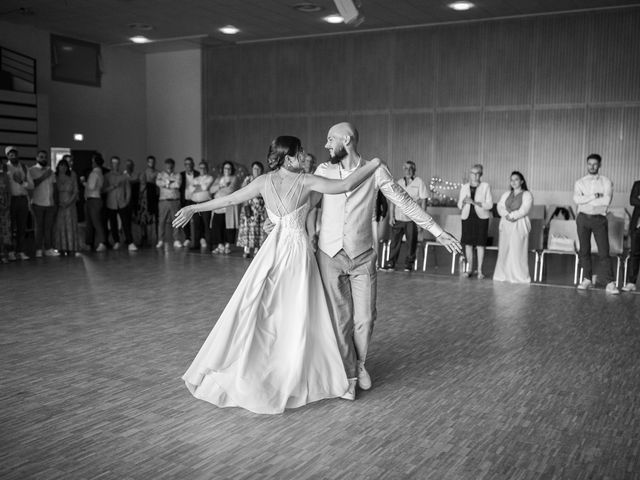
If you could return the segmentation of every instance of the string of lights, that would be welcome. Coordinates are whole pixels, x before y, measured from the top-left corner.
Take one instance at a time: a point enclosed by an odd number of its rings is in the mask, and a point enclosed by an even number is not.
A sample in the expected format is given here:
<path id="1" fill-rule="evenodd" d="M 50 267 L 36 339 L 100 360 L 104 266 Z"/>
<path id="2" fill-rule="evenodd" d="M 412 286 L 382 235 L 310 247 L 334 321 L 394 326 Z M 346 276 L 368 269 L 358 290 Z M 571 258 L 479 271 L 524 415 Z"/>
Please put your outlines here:
<path id="1" fill-rule="evenodd" d="M 456 204 L 457 200 L 457 193 L 453 193 L 462 187 L 462 183 L 445 180 L 439 177 L 434 176 L 430 178 L 429 189 L 431 195 L 428 202 L 429 205 L 438 206 L 451 206 Z"/>

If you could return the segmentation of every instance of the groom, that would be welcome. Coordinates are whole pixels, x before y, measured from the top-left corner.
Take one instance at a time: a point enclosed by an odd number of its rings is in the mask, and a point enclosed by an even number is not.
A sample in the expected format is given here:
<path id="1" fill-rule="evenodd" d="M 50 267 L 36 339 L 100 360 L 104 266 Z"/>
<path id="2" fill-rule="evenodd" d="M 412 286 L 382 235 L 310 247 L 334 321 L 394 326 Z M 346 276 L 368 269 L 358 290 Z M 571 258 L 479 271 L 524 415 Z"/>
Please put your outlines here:
<path id="1" fill-rule="evenodd" d="M 376 314 L 377 251 L 374 247 L 372 224 L 378 189 L 417 225 L 428 230 L 444 246 L 450 251 L 462 252 L 458 240 L 438 226 L 430 215 L 421 209 L 402 188 L 397 185 L 386 166 L 382 166 L 370 177 L 352 192 L 336 195 L 318 195 L 311 200 L 314 206 L 322 198 L 321 221 L 316 255 L 340 351 L 349 383 L 349 390 L 342 398 L 354 401 L 356 383 L 363 391 L 371 388 L 371 379 L 365 367 L 365 362 Z M 352 124 L 344 122 L 335 125 L 329 130 L 325 147 L 329 153 L 331 160 L 318 166 L 315 174 L 326 178 L 337 179 L 345 178 L 367 162 L 357 152 L 358 132 Z M 312 231 L 316 221 L 312 219 L 308 223 Z"/>

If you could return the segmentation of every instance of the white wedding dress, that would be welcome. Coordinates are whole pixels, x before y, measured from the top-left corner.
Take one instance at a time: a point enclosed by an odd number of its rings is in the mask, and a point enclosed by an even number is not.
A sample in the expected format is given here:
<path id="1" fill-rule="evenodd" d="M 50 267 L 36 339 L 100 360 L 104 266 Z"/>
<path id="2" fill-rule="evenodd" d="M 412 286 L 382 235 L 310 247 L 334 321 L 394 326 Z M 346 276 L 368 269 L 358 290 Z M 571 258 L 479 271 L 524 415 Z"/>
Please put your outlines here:
<path id="1" fill-rule="evenodd" d="M 300 204 L 302 174 L 298 174 L 288 192 L 280 198 L 273 183 L 274 173 L 269 173 L 266 180 L 265 199 L 268 215 L 275 226 L 244 275 L 226 307 L 183 378 L 188 388 L 195 397 L 222 407 L 241 407 L 259 414 L 275 414 L 322 399 L 342 396 L 347 391 L 348 382 L 335 338 L 315 257 L 309 245 L 305 224 L 309 203 Z"/>

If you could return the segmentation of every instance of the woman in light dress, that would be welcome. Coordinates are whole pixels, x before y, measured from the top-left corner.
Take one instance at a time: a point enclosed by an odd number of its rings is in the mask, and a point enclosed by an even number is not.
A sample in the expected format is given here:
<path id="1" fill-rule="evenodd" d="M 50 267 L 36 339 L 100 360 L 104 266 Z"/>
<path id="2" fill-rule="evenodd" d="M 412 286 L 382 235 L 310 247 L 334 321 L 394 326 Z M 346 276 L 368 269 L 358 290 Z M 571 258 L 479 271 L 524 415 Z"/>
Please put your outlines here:
<path id="1" fill-rule="evenodd" d="M 55 186 L 56 192 L 57 212 L 54 231 L 55 248 L 63 254 L 73 256 L 79 251 L 80 247 L 78 232 L 78 225 L 76 205 L 79 195 L 79 191 L 76 178 L 72 176 L 72 172 L 69 163 L 65 157 L 57 163 L 56 172 L 56 181 Z"/>
<path id="2" fill-rule="evenodd" d="M 529 191 L 523 175 L 517 171 L 513 171 L 510 177 L 510 183 L 511 189 L 502 195 L 498 204 L 497 209 L 501 217 L 499 228 L 499 241 L 498 258 L 492 280 L 516 283 L 530 283 L 530 278 L 528 262 L 528 242 L 531 225 L 528 214 L 533 204 L 533 196 Z"/>
<path id="3" fill-rule="evenodd" d="M 304 153 L 297 137 L 282 136 L 274 140 L 269 149 L 268 160 L 274 171 L 260 176 L 243 188 L 229 195 L 196 205 L 187 206 L 178 212 L 173 223 L 174 227 L 181 227 L 189 221 L 194 213 L 238 204 L 260 195 L 264 198 L 268 215 L 274 227 L 240 282 L 226 307 L 183 378 L 191 393 L 196 397 L 221 407 L 241 407 L 256 413 L 273 414 L 323 399 L 343 396 L 347 392 L 348 383 L 332 326 L 318 267 L 305 228 L 311 191 L 338 194 L 350 191 L 371 175 L 380 164 L 378 159 L 369 162 L 344 180 L 330 180 L 301 172 L 300 161 Z"/>

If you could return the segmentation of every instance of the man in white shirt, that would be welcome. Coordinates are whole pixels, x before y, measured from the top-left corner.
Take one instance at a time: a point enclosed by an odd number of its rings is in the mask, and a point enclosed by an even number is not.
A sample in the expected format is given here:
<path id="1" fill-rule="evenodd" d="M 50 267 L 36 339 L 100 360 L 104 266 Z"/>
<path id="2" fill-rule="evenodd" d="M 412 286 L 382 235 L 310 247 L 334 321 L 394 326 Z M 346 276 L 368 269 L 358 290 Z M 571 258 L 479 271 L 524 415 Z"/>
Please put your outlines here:
<path id="1" fill-rule="evenodd" d="M 415 223 L 399 209 L 395 209 L 395 205 L 392 202 L 389 207 L 390 223 L 392 229 L 389 261 L 383 270 L 390 271 L 394 270 L 399 257 L 402 244 L 402 238 L 406 236 L 407 250 L 407 254 L 405 258 L 404 270 L 408 272 L 412 270 L 416 258 L 418 229 Z M 396 182 L 399 186 L 405 190 L 409 195 L 422 209 L 426 209 L 426 200 L 428 197 L 428 190 L 423 180 L 419 177 L 415 177 L 416 167 L 415 163 L 411 161 L 407 161 L 403 167 L 404 175 L 401 179 Z"/>
<path id="2" fill-rule="evenodd" d="M 613 186 L 611 180 L 604 176 L 599 174 L 602 160 L 600 154 L 590 154 L 587 158 L 587 175 L 575 181 L 573 201 L 577 204 L 578 214 L 576 220 L 578 238 L 580 243 L 579 254 L 580 265 L 583 270 L 583 280 L 578 286 L 578 290 L 585 290 L 593 287 L 592 276 L 591 245 L 591 235 L 593 235 L 598 248 L 599 265 L 601 272 L 597 279 L 606 285 L 605 292 L 611 294 L 616 294 L 620 293 L 613 279 L 613 267 L 609 253 L 607 210 L 612 200 Z"/>
<path id="3" fill-rule="evenodd" d="M 363 391 L 371 388 L 371 379 L 364 365 L 376 315 L 376 275 L 377 253 L 373 244 L 373 227 L 377 193 L 378 189 L 405 214 L 422 228 L 428 229 L 448 250 L 461 252 L 461 247 L 457 239 L 441 229 L 432 218 L 413 201 L 406 191 L 396 184 L 386 167 L 382 167 L 353 191 L 344 194 L 313 196 L 311 205 L 316 205 L 322 198 L 321 225 L 318 240 L 317 258 L 339 348 L 349 382 L 349 390 L 342 398 L 354 401 L 356 383 Z M 340 123 L 330 128 L 325 146 L 332 160 L 319 165 L 314 174 L 327 178 L 336 179 L 344 178 L 366 163 L 357 151 L 358 133 L 354 126 L 348 123 Z M 308 220 L 308 226 L 313 233 L 315 219 Z"/>
<path id="4" fill-rule="evenodd" d="M 56 210 L 54 198 L 55 185 L 56 177 L 49 165 L 48 153 L 44 150 L 39 150 L 36 156 L 36 164 L 29 169 L 29 171 L 34 182 L 34 188 L 32 196 L 32 208 L 34 216 L 35 230 L 35 257 L 42 257 L 43 255 L 50 256 L 57 256 L 60 254 L 54 249 L 53 242 Z"/>

